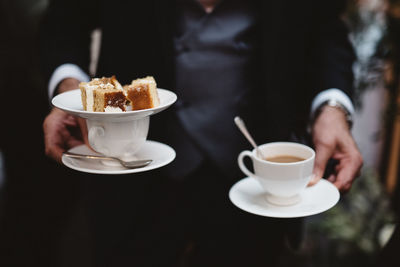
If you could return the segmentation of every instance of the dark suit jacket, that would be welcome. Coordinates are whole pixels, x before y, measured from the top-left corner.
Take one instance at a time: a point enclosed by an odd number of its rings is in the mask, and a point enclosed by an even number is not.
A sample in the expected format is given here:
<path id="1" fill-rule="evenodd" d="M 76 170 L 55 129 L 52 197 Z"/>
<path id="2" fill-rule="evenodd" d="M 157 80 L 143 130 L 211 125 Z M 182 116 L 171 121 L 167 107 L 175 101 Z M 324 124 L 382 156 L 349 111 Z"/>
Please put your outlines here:
<path id="1" fill-rule="evenodd" d="M 280 0 L 278 1 L 255 1 L 261 19 L 259 35 L 260 52 L 258 56 L 257 73 L 259 87 L 248 95 L 243 96 L 237 108 L 237 114 L 243 117 L 259 143 L 270 141 L 287 140 L 303 133 L 308 119 L 312 98 L 321 90 L 338 87 L 351 96 L 353 78 L 352 73 L 353 52 L 347 37 L 346 27 L 339 17 L 344 5 L 344 1 L 319 1 L 315 0 L 298 1 Z M 98 27 L 102 28 L 102 37 L 100 57 L 96 76 L 109 76 L 115 74 L 122 83 L 129 83 L 132 79 L 152 74 L 156 79 L 159 87 L 174 90 L 173 34 L 175 23 L 175 2 L 158 0 L 141 1 L 105 0 L 70 0 L 68 1 L 52 1 L 47 13 L 42 33 L 43 63 L 45 73 L 48 79 L 56 67 L 64 63 L 73 63 L 88 71 L 89 55 L 90 31 Z M 225 173 L 238 178 L 236 158 L 241 150 L 250 148 L 233 123 L 233 118 L 224 116 L 223 109 L 211 118 L 202 118 L 210 122 L 206 128 L 198 130 L 200 136 L 193 141 L 200 150 L 217 163 Z M 176 148 L 179 157 L 185 154 L 185 145 L 181 142 L 188 138 L 180 131 L 173 131 L 175 120 L 174 112 L 185 112 L 185 106 L 178 103 L 175 107 L 152 118 L 150 138 L 162 141 Z M 196 124 L 196 117 L 191 123 Z"/>

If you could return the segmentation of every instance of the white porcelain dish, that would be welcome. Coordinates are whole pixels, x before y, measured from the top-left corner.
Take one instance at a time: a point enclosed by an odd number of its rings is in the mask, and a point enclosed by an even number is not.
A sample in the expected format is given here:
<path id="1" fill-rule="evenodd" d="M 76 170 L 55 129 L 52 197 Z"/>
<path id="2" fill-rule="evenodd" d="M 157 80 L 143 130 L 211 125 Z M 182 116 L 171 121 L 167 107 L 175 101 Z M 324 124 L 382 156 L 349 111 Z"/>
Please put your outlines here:
<path id="1" fill-rule="evenodd" d="M 143 118 L 160 112 L 164 110 L 173 104 L 177 99 L 176 94 L 171 91 L 164 89 L 157 88 L 160 101 L 160 105 L 154 108 L 134 111 L 118 112 L 113 113 L 97 112 L 91 112 L 83 110 L 83 107 L 81 101 L 81 94 L 79 89 L 74 90 L 62 93 L 56 96 L 52 100 L 52 104 L 56 107 L 70 114 L 78 116 L 82 118 L 94 120 L 121 121 Z"/>

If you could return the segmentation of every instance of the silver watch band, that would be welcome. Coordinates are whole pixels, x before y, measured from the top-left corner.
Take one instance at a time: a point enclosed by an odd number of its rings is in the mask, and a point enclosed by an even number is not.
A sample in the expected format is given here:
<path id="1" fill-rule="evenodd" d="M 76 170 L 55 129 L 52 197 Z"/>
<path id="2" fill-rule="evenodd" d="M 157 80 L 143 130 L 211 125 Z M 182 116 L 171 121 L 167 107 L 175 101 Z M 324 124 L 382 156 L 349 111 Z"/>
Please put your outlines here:
<path id="1" fill-rule="evenodd" d="M 341 110 L 345 115 L 347 123 L 348 123 L 349 129 L 351 129 L 353 124 L 353 120 L 352 115 L 345 106 L 335 99 L 331 99 L 322 103 L 319 106 L 315 111 L 312 119 L 311 122 L 315 122 L 314 121 L 318 116 L 322 110 L 323 107 L 326 106 L 333 107 Z"/>

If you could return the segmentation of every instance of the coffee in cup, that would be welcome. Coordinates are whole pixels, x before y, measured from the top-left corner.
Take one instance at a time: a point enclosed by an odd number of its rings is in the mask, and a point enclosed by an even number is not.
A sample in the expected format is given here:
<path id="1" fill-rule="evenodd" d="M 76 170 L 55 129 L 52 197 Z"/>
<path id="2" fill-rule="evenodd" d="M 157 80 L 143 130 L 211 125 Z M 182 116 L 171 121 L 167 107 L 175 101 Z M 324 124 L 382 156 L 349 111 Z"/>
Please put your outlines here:
<path id="1" fill-rule="evenodd" d="M 277 155 L 279 156 L 268 157 L 264 158 L 264 160 L 272 162 L 283 163 L 288 163 L 301 161 L 306 160 L 303 158 L 290 155 Z"/>

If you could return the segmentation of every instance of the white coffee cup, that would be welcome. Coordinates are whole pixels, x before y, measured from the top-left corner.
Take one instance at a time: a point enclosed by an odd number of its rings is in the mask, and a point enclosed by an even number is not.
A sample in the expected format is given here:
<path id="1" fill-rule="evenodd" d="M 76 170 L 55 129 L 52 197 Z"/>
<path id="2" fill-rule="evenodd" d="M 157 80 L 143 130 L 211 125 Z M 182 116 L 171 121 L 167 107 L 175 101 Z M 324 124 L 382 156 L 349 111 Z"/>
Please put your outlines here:
<path id="1" fill-rule="evenodd" d="M 270 158 L 280 156 L 295 156 L 304 160 L 288 163 L 274 162 L 259 158 L 255 149 L 251 152 L 246 150 L 240 153 L 238 159 L 238 163 L 241 170 L 247 175 L 254 178 L 259 182 L 266 193 L 266 198 L 270 203 L 278 205 L 292 205 L 300 201 L 300 192 L 305 189 L 311 179 L 314 163 L 315 154 L 314 150 L 307 146 L 298 143 L 286 142 L 274 142 L 258 146 L 266 158 Z M 250 157 L 252 161 L 255 174 L 248 170 L 244 164 L 243 160 L 246 156 Z"/>
<path id="2" fill-rule="evenodd" d="M 149 127 L 149 116 L 146 117 L 127 120 L 128 119 L 120 120 L 97 120 L 87 119 L 88 137 L 90 146 L 97 152 L 107 156 L 116 157 L 125 160 L 131 160 L 135 159 L 135 153 L 138 152 L 145 142 L 147 138 Z"/>

